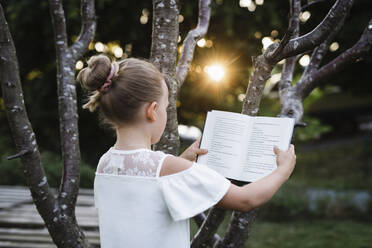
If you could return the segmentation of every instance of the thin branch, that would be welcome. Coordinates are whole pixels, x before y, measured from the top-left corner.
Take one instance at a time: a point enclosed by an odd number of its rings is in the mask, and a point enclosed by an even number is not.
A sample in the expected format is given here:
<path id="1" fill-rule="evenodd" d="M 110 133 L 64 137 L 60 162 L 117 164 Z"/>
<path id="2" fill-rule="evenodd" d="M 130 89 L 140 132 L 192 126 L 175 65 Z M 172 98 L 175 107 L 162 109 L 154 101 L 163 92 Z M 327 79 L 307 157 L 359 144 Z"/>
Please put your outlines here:
<path id="1" fill-rule="evenodd" d="M 353 0 L 337 0 L 321 23 L 315 28 L 310 32 L 295 39 L 291 39 L 285 47 L 280 55 L 272 59 L 277 62 L 285 58 L 293 56 L 308 50 L 312 49 L 317 46 L 321 43 L 328 37 L 329 33 L 337 24 L 345 16 L 346 16 L 353 3 Z"/>
<path id="2" fill-rule="evenodd" d="M 298 37 L 299 35 L 299 17 L 301 6 L 301 0 L 290 0 L 290 14 L 289 25 L 288 29 L 286 33 L 280 42 L 277 48 L 267 55 L 267 59 L 271 59 L 275 58 L 279 55 L 290 40 Z"/>
<path id="3" fill-rule="evenodd" d="M 338 72 L 347 66 L 353 63 L 366 57 L 371 57 L 372 37 L 372 18 L 363 33 L 361 37 L 355 45 L 347 50 L 327 64 L 323 66 L 319 69 L 308 75 L 300 84 L 296 84 L 296 90 L 303 100 L 314 88 L 315 88 L 328 79 L 332 75 Z"/>
<path id="4" fill-rule="evenodd" d="M 18 158 L 26 154 L 32 152 L 29 150 L 21 150 L 20 152 L 14 155 L 8 156 L 7 159 L 10 160 Z"/>
<path id="5" fill-rule="evenodd" d="M 295 66 L 297 60 L 296 56 L 292 56 L 294 57 L 286 58 L 282 71 L 281 79 L 279 82 L 279 94 L 280 94 L 282 90 L 286 88 L 291 86 L 293 78 L 293 74 Z M 299 15 L 301 7 L 301 1 L 299 0 L 291 0 L 290 3 L 290 17 L 289 26 L 293 31 L 292 37 L 290 37 L 291 39 L 296 38 L 299 36 L 299 31 L 300 27 L 299 22 Z"/>
<path id="6" fill-rule="evenodd" d="M 311 1 L 309 4 L 309 1 L 306 5 L 302 6 L 301 11 L 307 10 L 308 8 L 319 3 L 321 3 L 329 0 L 315 0 Z"/>
<path id="7" fill-rule="evenodd" d="M 75 62 L 87 52 L 89 44 L 94 38 L 96 27 L 96 20 L 95 11 L 94 0 L 81 0 L 81 12 L 82 24 L 80 33 L 78 38 L 76 41 L 70 48 L 71 55 L 73 56 Z"/>
<path id="8" fill-rule="evenodd" d="M 187 35 L 184 41 L 182 46 L 182 50 L 178 64 L 176 70 L 176 76 L 179 83 L 179 87 L 180 89 L 186 77 L 190 67 L 192 61 L 195 48 L 197 41 L 201 38 L 207 33 L 210 19 L 211 7 L 210 8 L 211 0 L 199 0 L 199 12 L 198 23 L 195 29 L 190 30 Z"/>

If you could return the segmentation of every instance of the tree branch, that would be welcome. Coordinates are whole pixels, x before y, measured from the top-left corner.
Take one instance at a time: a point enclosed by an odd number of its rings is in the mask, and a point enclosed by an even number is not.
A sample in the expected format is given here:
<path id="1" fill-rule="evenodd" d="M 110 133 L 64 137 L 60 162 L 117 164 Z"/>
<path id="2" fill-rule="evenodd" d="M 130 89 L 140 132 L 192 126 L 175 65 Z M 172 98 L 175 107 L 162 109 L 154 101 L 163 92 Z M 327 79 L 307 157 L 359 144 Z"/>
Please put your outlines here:
<path id="1" fill-rule="evenodd" d="M 297 58 L 296 56 L 292 56 L 294 57 L 286 58 L 285 63 L 282 70 L 281 80 L 279 82 L 279 94 L 286 88 L 290 87 L 292 83 L 293 78 L 293 74 Z M 299 36 L 299 15 L 301 7 L 301 1 L 299 0 L 291 0 L 290 3 L 290 17 L 289 26 L 293 31 L 291 38 L 290 36 L 291 39 L 296 38 Z"/>
<path id="2" fill-rule="evenodd" d="M 352 47 L 347 50 L 327 64 L 307 76 L 300 84 L 296 84 L 296 91 L 302 99 L 309 95 L 312 90 L 317 87 L 322 83 L 326 81 L 329 77 L 335 74 L 340 71 L 348 65 L 366 57 L 371 56 L 372 38 L 372 18 L 368 24 L 358 42 Z"/>
<path id="3" fill-rule="evenodd" d="M 299 81 L 299 83 L 306 77 L 313 72 L 313 71 L 318 69 L 324 57 L 328 51 L 331 43 L 339 32 L 343 26 L 346 18 L 346 16 L 344 16 L 336 26 L 331 31 L 329 35 L 325 41 L 321 43 L 318 47 L 315 48 L 311 56 L 311 59 L 309 64 L 306 68 Z"/>
<path id="4" fill-rule="evenodd" d="M 56 202 L 53 194 L 49 186 L 41 161 L 37 143 L 31 124 L 28 118 L 23 96 L 15 47 L 4 15 L 2 6 L 0 3 L 0 80 L 7 117 L 15 145 L 18 152 L 16 156 L 20 157 L 27 184 L 29 188 L 34 202 L 39 213 L 46 224 L 49 231 L 55 229 L 53 218 L 59 219 L 58 212 L 55 212 L 54 209 Z"/>
<path id="5" fill-rule="evenodd" d="M 250 230 L 250 228 L 260 208 L 256 208 L 248 212 L 233 211 L 232 215 L 231 220 L 227 229 L 226 234 L 222 240 L 213 247 L 215 248 L 226 248 L 230 247 L 239 248 L 243 247 L 244 244 L 248 237 Z"/>
<path id="6" fill-rule="evenodd" d="M 75 213 L 75 206 L 78 194 L 80 181 L 80 165 L 81 161 L 80 154 L 77 114 L 75 76 L 75 65 L 76 61 L 87 49 L 90 41 L 93 37 L 95 31 L 94 10 L 94 1 L 88 0 L 82 0 L 81 4 L 82 24 L 82 29 L 78 41 L 69 48 L 67 46 L 67 37 L 65 16 L 61 0 L 49 0 L 50 10 L 53 26 L 55 40 L 57 73 L 57 84 L 58 102 L 61 144 L 61 149 L 63 165 L 61 184 L 59 189 L 58 202 L 59 210 L 64 217 L 63 221 L 67 226 L 68 238 L 60 242 L 70 247 L 89 246 L 84 234 L 77 223 Z"/>
<path id="7" fill-rule="evenodd" d="M 291 39 L 280 54 L 276 58 L 272 58 L 275 63 L 285 58 L 293 56 L 303 52 L 307 50 L 311 50 L 322 42 L 328 37 L 329 33 L 337 24 L 342 18 L 346 16 L 353 3 L 353 0 L 337 0 L 321 23 L 315 28 L 310 32 L 295 39 Z"/>
<path id="8" fill-rule="evenodd" d="M 280 42 L 277 48 L 273 50 L 274 51 L 268 54 L 267 54 L 266 58 L 270 60 L 271 59 L 276 58 L 282 51 L 291 39 L 296 38 L 299 36 L 299 16 L 301 8 L 301 1 L 299 0 L 290 0 L 290 12 L 289 27 L 286 34 L 284 36 Z"/>
<path id="9" fill-rule="evenodd" d="M 201 221 L 194 217 L 194 220 L 199 223 L 197 223 L 199 227 L 199 229 L 192 240 L 191 244 L 191 248 L 207 247 L 211 247 L 222 239 L 216 234 L 216 232 L 219 226 L 224 219 L 225 213 L 226 215 L 226 210 L 215 207 L 214 207 L 209 210 L 207 217 L 200 223 L 200 222 Z"/>
<path id="10" fill-rule="evenodd" d="M 64 12 L 63 7 L 61 0 L 49 0 L 50 9 L 50 13 L 52 18 L 52 22 L 55 35 L 55 43 L 57 55 L 57 58 L 62 53 L 68 49 L 67 35 L 66 28 L 66 24 Z"/>
<path id="11" fill-rule="evenodd" d="M 96 27 L 96 22 L 95 9 L 94 0 L 81 0 L 81 12 L 82 24 L 80 33 L 78 38 L 76 42 L 70 47 L 70 51 L 75 63 L 80 58 L 88 51 L 88 47 L 90 42 L 94 39 Z"/>
<path id="12" fill-rule="evenodd" d="M 266 81 L 270 78 L 272 69 L 273 69 L 274 65 L 266 58 L 266 54 L 271 52 L 277 47 L 273 46 L 269 46 L 265 51 L 264 54 L 257 57 L 252 57 L 253 63 L 253 71 L 250 76 L 248 86 L 246 92 L 246 96 L 243 102 L 242 114 L 245 114 L 253 116 L 257 115 L 262 94 Z"/>
<path id="13" fill-rule="evenodd" d="M 190 30 L 187 35 L 183 43 L 182 47 L 183 47 L 178 64 L 176 70 L 176 76 L 179 83 L 179 89 L 180 89 L 186 77 L 192 61 L 195 48 L 197 41 L 201 38 L 207 33 L 209 24 L 211 9 L 210 5 L 212 0 L 199 0 L 199 12 L 198 23 L 195 29 Z"/>

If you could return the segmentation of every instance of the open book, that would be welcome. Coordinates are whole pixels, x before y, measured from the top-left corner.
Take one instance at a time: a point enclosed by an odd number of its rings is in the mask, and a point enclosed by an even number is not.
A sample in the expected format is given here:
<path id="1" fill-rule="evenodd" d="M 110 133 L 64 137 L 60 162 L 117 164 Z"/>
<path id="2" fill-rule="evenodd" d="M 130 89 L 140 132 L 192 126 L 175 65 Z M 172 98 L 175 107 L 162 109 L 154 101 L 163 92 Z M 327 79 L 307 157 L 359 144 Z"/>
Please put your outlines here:
<path id="1" fill-rule="evenodd" d="M 294 124 L 294 118 L 264 117 L 256 117 L 230 112 L 213 110 L 208 112 L 201 141 L 200 148 L 209 149 L 207 154 L 198 156 L 197 162 L 204 164 L 228 178 L 249 182 L 253 182 L 258 180 L 271 173 L 277 167 L 275 155 L 273 151 L 274 144 L 282 150 L 288 150 L 291 141 Z"/>

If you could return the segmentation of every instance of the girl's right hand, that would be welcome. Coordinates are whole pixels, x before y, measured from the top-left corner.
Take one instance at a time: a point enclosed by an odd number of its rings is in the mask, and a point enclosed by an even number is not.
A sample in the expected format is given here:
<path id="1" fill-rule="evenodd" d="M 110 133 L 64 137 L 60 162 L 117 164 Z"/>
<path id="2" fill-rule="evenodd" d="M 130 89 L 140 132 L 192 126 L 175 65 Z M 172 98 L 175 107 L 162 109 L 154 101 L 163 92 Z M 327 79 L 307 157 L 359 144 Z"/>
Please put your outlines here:
<path id="1" fill-rule="evenodd" d="M 277 147 L 275 146 L 273 150 L 276 156 L 277 165 L 278 167 L 277 169 L 281 171 L 286 178 L 290 178 L 289 177 L 294 169 L 296 162 L 296 157 L 295 153 L 294 146 L 292 143 L 287 151 L 281 150 Z"/>

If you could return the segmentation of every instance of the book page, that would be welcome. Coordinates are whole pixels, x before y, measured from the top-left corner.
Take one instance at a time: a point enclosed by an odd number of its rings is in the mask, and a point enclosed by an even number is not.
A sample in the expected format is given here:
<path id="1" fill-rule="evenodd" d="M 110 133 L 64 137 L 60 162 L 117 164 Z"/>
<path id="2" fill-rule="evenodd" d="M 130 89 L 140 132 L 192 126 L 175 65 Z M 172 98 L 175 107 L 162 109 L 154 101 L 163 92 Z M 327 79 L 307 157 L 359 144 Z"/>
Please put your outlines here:
<path id="1" fill-rule="evenodd" d="M 251 117 L 251 128 L 248 133 L 247 138 L 247 143 L 245 155 L 245 164 L 240 180 L 252 182 L 256 181 L 269 174 L 276 169 L 276 157 L 273 151 L 273 147 L 276 146 L 283 150 L 287 150 L 289 146 L 292 135 L 294 120 L 290 118 L 257 117 Z"/>
<path id="2" fill-rule="evenodd" d="M 208 154 L 199 156 L 197 162 L 205 164 L 226 177 L 231 178 L 235 178 L 239 173 L 240 175 L 242 156 L 244 153 L 244 141 L 248 128 L 248 124 L 246 120 L 246 116 L 238 114 L 227 112 L 229 114 L 223 113 L 219 113 L 220 111 L 207 112 L 207 117 L 200 148 L 204 148 L 208 149 Z"/>

